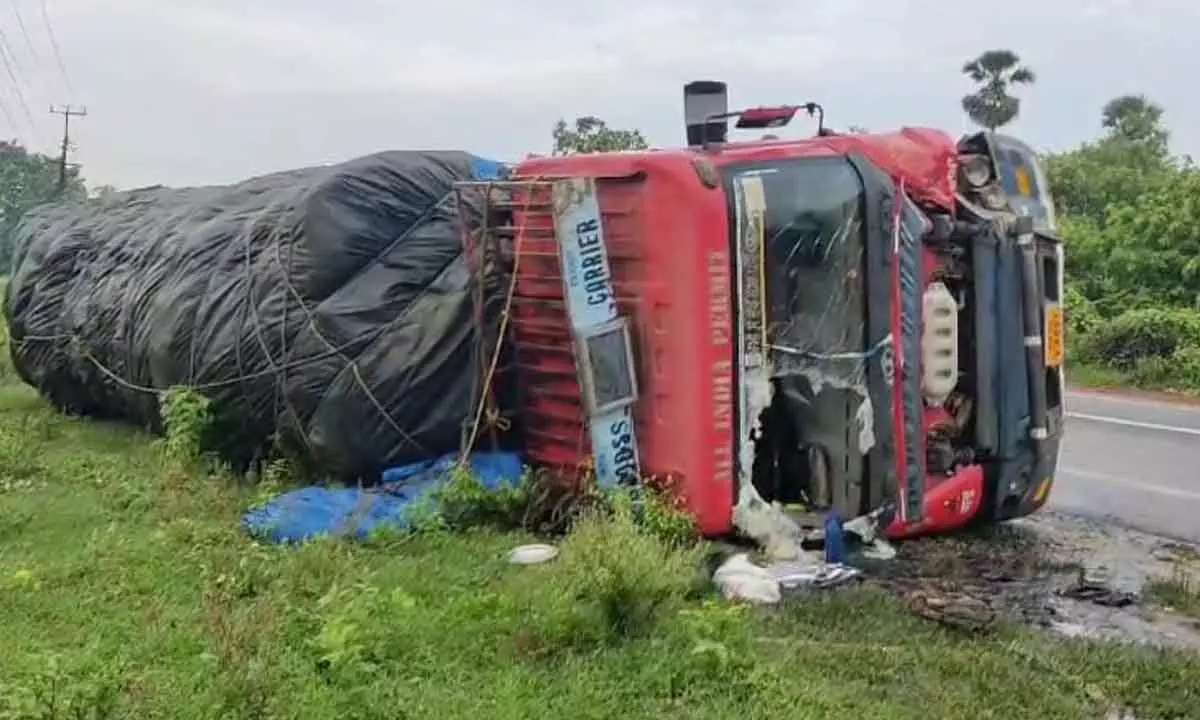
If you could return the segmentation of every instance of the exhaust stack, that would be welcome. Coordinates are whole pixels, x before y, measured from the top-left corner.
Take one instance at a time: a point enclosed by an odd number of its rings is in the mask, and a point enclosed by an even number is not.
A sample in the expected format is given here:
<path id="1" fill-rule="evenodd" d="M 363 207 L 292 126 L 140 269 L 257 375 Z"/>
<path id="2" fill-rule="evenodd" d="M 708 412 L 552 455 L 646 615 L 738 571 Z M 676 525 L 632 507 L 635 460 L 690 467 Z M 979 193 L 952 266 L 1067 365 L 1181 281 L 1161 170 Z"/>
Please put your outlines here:
<path id="1" fill-rule="evenodd" d="M 701 147 L 711 144 L 721 144 L 726 142 L 728 132 L 727 119 L 706 122 L 709 117 L 728 113 L 728 95 L 726 83 L 720 81 L 702 80 L 688 83 L 684 87 L 684 109 L 688 147 Z"/>

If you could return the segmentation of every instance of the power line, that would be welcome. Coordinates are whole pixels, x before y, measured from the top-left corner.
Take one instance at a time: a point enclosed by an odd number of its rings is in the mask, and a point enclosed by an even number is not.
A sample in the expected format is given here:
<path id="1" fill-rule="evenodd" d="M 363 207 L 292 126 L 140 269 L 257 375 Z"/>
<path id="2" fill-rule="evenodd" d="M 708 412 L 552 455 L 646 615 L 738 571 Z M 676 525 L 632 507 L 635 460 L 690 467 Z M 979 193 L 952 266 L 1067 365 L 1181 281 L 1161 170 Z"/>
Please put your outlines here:
<path id="1" fill-rule="evenodd" d="M 83 117 L 87 115 L 86 108 L 73 109 L 69 104 L 60 108 L 50 107 L 50 113 L 55 114 L 61 114 L 64 118 L 64 125 L 60 159 L 58 192 L 60 196 L 65 191 L 67 182 L 67 156 L 70 146 L 70 117 Z"/>
<path id="2" fill-rule="evenodd" d="M 3 114 L 12 128 L 15 135 L 20 133 L 19 132 L 18 124 L 7 102 L 0 96 L 0 114 Z"/>
<path id="3" fill-rule="evenodd" d="M 0 28 L 0 59 L 11 81 L 22 110 L 35 134 L 37 130 L 37 125 L 29 108 L 28 102 L 21 88 L 22 84 L 17 76 L 15 59 L 10 50 L 6 34 Z"/>
<path id="4" fill-rule="evenodd" d="M 58 67 L 67 89 L 70 95 L 74 97 L 75 93 L 65 66 L 50 16 L 48 6 L 48 0 L 41 0 L 41 11 L 44 24 L 46 28 L 51 47 Z"/>
<path id="5" fill-rule="evenodd" d="M 10 0 L 19 28 L 27 46 L 31 57 L 35 65 L 38 63 L 38 53 L 29 33 L 20 8 L 19 0 Z"/>

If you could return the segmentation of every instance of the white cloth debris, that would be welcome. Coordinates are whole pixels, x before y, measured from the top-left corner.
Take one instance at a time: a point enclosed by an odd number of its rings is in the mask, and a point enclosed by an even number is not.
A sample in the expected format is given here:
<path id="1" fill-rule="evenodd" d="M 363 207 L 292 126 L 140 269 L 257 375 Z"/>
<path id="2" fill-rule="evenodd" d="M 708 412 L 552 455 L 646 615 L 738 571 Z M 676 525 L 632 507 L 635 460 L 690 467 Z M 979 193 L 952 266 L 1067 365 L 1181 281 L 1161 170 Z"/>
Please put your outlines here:
<path id="1" fill-rule="evenodd" d="M 801 543 L 805 534 L 798 525 L 786 515 L 779 503 L 767 503 L 758 493 L 751 483 L 744 483 L 739 492 L 739 500 L 733 510 L 733 521 L 735 526 L 747 537 L 755 541 L 763 548 L 766 555 L 773 560 L 791 560 L 802 556 Z"/>
<path id="2" fill-rule="evenodd" d="M 771 572 L 752 563 L 747 554 L 742 553 L 729 557 L 714 574 L 713 580 L 727 600 L 748 602 L 760 604 L 778 604 L 782 598 L 780 583 Z"/>
<path id="3" fill-rule="evenodd" d="M 873 560 L 880 560 L 884 561 L 893 559 L 897 556 L 897 551 L 894 546 L 881 538 L 877 538 L 873 542 L 863 545 L 860 551 L 861 556 Z"/>
<path id="4" fill-rule="evenodd" d="M 878 536 L 879 532 L 877 517 L 874 512 L 851 519 L 843 524 L 843 531 L 858 536 L 864 544 L 869 544 L 875 541 Z"/>

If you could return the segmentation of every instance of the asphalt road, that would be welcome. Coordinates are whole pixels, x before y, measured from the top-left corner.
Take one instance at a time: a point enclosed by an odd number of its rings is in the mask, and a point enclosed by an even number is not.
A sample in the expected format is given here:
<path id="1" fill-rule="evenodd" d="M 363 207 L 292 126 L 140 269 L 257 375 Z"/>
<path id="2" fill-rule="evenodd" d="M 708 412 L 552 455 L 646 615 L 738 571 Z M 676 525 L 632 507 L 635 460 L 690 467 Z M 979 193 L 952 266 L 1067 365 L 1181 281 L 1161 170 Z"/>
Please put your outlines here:
<path id="1" fill-rule="evenodd" d="M 1059 475 L 1047 507 L 1095 518 L 1111 518 L 1134 529 L 1200 542 L 1200 405 L 1166 402 L 1150 398 L 1071 391 L 1067 399 L 1066 437 L 1060 460 Z"/>

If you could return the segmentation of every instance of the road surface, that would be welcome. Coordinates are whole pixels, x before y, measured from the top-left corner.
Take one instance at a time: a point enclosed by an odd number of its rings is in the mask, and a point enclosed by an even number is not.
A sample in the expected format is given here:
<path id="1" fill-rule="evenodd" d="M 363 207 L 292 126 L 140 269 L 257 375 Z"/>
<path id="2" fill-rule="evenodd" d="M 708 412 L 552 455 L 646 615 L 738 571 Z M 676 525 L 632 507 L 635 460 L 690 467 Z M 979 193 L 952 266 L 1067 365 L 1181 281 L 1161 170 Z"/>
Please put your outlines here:
<path id="1" fill-rule="evenodd" d="M 1066 435 L 1060 461 L 1059 475 L 1047 507 L 1096 518 L 1111 517 L 1128 526 L 1148 532 L 1200 542 L 1200 405 L 1165 402 L 1149 398 L 1085 392 L 1068 393 Z"/>

